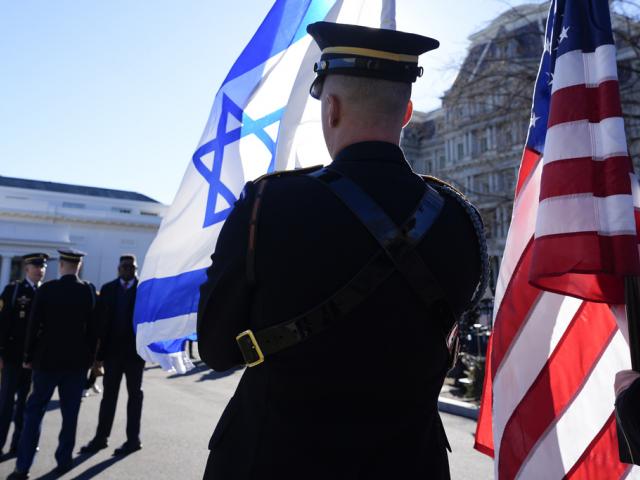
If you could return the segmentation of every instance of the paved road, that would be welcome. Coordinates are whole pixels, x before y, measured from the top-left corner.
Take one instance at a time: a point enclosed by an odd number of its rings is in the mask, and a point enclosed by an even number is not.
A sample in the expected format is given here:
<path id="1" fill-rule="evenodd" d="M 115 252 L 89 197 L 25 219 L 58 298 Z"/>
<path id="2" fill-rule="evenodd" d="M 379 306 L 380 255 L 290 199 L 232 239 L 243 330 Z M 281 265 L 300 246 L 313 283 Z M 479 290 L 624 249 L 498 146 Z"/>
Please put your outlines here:
<path id="1" fill-rule="evenodd" d="M 157 367 L 148 368 L 145 373 L 144 387 L 145 395 L 143 414 L 143 450 L 122 459 L 111 457 L 112 450 L 125 441 L 126 396 L 123 383 L 109 448 L 91 456 L 76 456 L 74 469 L 61 478 L 68 479 L 87 479 L 91 478 L 108 479 L 201 479 L 208 451 L 207 444 L 214 425 L 235 388 L 241 372 L 237 371 L 229 374 L 218 374 L 206 369 L 201 365 L 187 375 L 169 376 Z M 492 463 L 488 458 L 472 450 L 475 422 L 454 416 L 442 415 L 454 452 L 450 458 L 453 480 L 480 480 L 493 478 Z M 31 472 L 31 478 L 47 479 L 54 478 L 50 473 L 56 465 L 53 457 L 60 425 L 60 415 L 55 397 L 45 417 L 39 452 Z M 101 396 L 92 396 L 84 399 L 81 407 L 76 446 L 76 450 L 91 439 L 95 431 L 98 409 Z M 0 479 L 4 478 L 14 469 L 15 459 L 9 459 L 0 463 Z"/>

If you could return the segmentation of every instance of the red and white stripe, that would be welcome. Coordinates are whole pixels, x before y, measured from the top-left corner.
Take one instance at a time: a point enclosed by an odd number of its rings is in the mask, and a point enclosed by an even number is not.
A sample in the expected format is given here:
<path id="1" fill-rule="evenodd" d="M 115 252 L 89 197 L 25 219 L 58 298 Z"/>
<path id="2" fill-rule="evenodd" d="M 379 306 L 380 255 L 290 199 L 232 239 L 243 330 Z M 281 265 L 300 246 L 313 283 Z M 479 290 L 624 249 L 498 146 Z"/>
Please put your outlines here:
<path id="1" fill-rule="evenodd" d="M 613 380 L 616 372 L 630 367 L 629 348 L 617 324 L 615 303 L 623 302 L 622 277 L 640 272 L 636 218 L 640 199 L 640 190 L 628 155 L 618 93 L 615 47 L 606 44 L 592 53 L 570 52 L 557 58 L 544 158 L 532 151 L 525 151 L 518 180 L 513 214 L 496 290 L 494 320 L 482 406 L 476 438 L 476 448 L 495 457 L 496 479 L 640 478 L 640 473 L 619 462 L 615 433 Z"/>

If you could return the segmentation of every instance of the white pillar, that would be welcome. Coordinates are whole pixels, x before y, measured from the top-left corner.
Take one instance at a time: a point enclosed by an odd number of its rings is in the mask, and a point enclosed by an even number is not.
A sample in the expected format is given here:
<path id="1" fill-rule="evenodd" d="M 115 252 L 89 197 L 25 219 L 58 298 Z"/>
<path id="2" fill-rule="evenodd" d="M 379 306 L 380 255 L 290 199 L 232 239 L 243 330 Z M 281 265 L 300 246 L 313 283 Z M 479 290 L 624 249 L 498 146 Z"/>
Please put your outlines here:
<path id="1" fill-rule="evenodd" d="M 0 268 L 0 288 L 2 289 L 8 284 L 10 275 L 12 257 L 7 255 L 2 255 L 1 260 L 2 262 Z"/>

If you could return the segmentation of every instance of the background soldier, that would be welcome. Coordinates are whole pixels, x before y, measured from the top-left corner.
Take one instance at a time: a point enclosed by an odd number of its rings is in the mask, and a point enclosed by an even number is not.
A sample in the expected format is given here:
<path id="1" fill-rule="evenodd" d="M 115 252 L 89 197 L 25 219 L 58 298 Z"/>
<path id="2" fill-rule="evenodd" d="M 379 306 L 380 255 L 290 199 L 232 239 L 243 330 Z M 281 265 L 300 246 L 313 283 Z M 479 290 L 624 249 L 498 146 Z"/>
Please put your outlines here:
<path id="1" fill-rule="evenodd" d="M 447 441 L 437 409 L 437 400 L 451 357 L 446 340 L 459 316 L 476 302 L 486 286 L 486 248 L 479 214 L 459 193 L 436 179 L 424 179 L 413 173 L 398 145 L 402 128 L 411 118 L 411 83 L 422 73 L 417 56 L 438 46 L 437 40 L 395 31 L 319 22 L 307 28 L 322 50 L 310 94 L 321 101 L 323 133 L 333 161 L 329 167 L 276 173 L 248 183 L 222 229 L 202 292 L 197 319 L 200 357 L 219 372 L 244 362 L 248 366 L 212 437 L 205 478 L 353 479 L 402 478 L 448 478 Z"/>
<path id="2" fill-rule="evenodd" d="M 46 283 L 38 291 L 34 299 L 28 325 L 24 356 L 24 367 L 33 368 L 33 388 L 26 405 L 23 431 L 19 441 L 16 468 L 9 479 L 26 479 L 35 455 L 40 433 L 40 426 L 48 404 L 57 386 L 60 399 L 60 409 L 62 416 L 62 426 L 55 456 L 58 475 L 72 469 L 72 455 L 75 439 L 78 413 L 88 370 L 95 356 L 96 340 L 96 328 L 94 316 L 96 293 L 94 286 L 78 277 L 84 253 L 76 250 L 57 250 L 60 254 L 59 267 L 60 278 Z"/>
<path id="3" fill-rule="evenodd" d="M 101 329 L 99 347 L 97 358 L 99 367 L 104 365 L 104 394 L 100 406 L 99 421 L 95 437 L 81 449 L 81 453 L 94 453 L 106 447 L 113 423 L 121 380 L 125 375 L 128 394 L 127 413 L 127 441 L 120 447 L 115 450 L 114 455 L 125 455 L 141 449 L 140 428 L 143 397 L 142 380 L 145 361 L 137 355 L 133 321 L 134 306 L 138 281 L 136 275 L 137 263 L 134 255 L 122 255 L 118 268 L 118 278 L 102 286 L 98 307 Z"/>
<path id="4" fill-rule="evenodd" d="M 24 280 L 6 286 L 0 298 L 0 368 L 2 372 L 0 386 L 0 454 L 5 443 L 12 418 L 14 419 L 14 430 L 9 452 L 10 455 L 15 455 L 23 423 L 23 416 L 26 399 L 31 385 L 31 370 L 23 368 L 22 364 L 27 325 L 32 301 L 36 291 L 40 286 L 46 272 L 48 255 L 44 253 L 31 253 L 23 256 L 25 275 Z"/>

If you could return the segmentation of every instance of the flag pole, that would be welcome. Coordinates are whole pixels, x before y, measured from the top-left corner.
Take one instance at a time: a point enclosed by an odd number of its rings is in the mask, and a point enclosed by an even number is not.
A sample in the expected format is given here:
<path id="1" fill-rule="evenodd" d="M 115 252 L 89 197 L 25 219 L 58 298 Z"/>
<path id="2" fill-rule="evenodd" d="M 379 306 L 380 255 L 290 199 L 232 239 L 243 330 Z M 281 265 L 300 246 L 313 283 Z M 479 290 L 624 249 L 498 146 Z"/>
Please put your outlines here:
<path id="1" fill-rule="evenodd" d="M 625 277 L 625 294 L 626 312 L 629 334 L 629 344 L 631 356 L 632 369 L 637 372 L 640 372 L 640 282 L 638 277 L 633 276 Z"/>
<path id="2" fill-rule="evenodd" d="M 396 0 L 383 0 L 382 5 L 381 11 L 380 26 L 385 29 L 396 30 Z"/>

